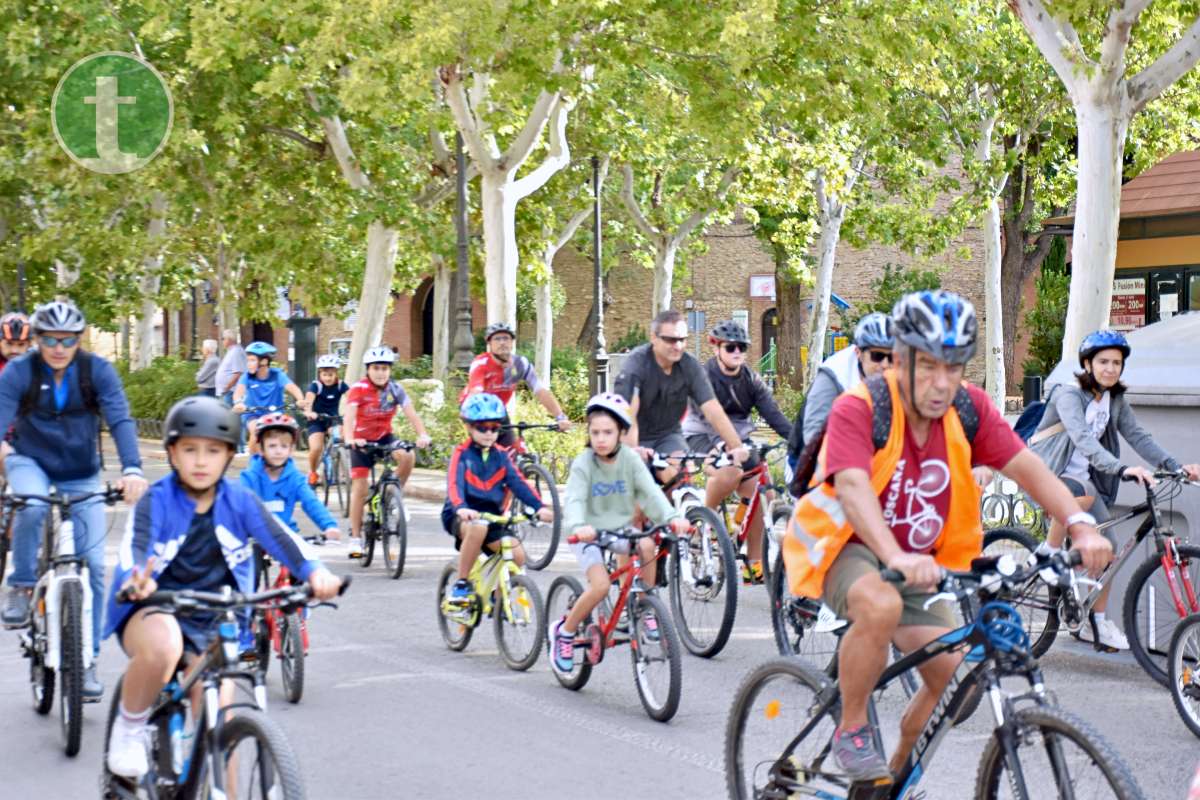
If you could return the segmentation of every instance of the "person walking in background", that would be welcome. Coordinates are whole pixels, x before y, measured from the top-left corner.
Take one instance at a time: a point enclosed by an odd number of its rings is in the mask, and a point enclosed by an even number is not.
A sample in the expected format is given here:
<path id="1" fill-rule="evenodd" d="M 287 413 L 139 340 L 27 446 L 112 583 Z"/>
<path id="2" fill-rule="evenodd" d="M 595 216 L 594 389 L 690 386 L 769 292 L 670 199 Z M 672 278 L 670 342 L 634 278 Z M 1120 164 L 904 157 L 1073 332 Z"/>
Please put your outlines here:
<path id="1" fill-rule="evenodd" d="M 215 393 L 227 406 L 232 407 L 234 389 L 243 375 L 246 371 L 246 355 L 244 349 L 238 343 L 238 333 L 232 329 L 226 329 L 222 331 L 222 344 L 225 349 L 225 354 L 218 366 L 215 378 Z M 243 427 L 239 434 L 238 453 L 243 452 L 245 448 L 245 432 Z"/>
<path id="2" fill-rule="evenodd" d="M 196 381 L 199 395 L 216 396 L 216 377 L 221 361 L 216 354 L 218 341 L 211 339 L 205 339 L 202 344 L 201 365 L 196 374 Z"/>

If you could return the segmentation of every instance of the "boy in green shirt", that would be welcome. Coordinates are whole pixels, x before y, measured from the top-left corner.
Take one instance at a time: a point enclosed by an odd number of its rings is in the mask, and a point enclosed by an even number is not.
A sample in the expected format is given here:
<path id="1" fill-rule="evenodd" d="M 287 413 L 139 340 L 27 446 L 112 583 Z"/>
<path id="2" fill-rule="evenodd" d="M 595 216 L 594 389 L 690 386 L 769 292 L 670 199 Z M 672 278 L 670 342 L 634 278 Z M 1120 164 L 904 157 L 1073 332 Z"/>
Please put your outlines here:
<path id="1" fill-rule="evenodd" d="M 620 437 L 632 426 L 628 403 L 621 395 L 602 393 L 590 399 L 586 408 L 589 441 L 588 448 L 573 461 L 567 485 L 563 529 L 579 541 L 571 546 L 588 580 L 588 587 L 576 601 L 568 615 L 551 626 L 551 665 L 559 674 L 569 674 L 574 667 L 574 637 L 582 621 L 608 594 L 610 582 L 601 547 L 595 543 L 598 531 L 619 529 L 630 524 L 639 507 L 658 525 L 670 520 L 672 530 L 680 535 L 687 532 L 690 524 L 668 501 L 644 462 L 633 449 L 620 447 Z M 650 537 L 638 541 L 644 583 L 653 587 L 656 574 L 655 543 Z M 609 545 L 625 561 L 628 557 L 628 541 Z M 648 619 L 647 628 L 656 623 Z"/>

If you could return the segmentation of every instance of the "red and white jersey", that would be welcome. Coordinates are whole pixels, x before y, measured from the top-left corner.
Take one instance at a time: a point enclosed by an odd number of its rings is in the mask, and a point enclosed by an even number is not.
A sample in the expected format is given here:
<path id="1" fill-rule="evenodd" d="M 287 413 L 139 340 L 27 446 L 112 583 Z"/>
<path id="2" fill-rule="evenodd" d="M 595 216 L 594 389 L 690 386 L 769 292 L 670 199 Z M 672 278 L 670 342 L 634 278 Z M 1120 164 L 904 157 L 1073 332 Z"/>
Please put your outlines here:
<path id="1" fill-rule="evenodd" d="M 514 353 L 508 363 L 502 363 L 489 353 L 484 353 L 477 356 L 470 365 L 467 384 L 459 396 L 460 405 L 468 394 L 484 392 L 496 395 L 507 406 L 517 388 L 523 381 L 534 393 L 541 388 L 531 361 L 523 356 Z"/>
<path id="2" fill-rule="evenodd" d="M 371 383 L 368 378 L 363 378 L 352 386 L 346 396 L 346 402 L 356 407 L 356 411 L 354 437 L 371 441 L 376 441 L 392 431 L 392 421 L 397 410 L 409 403 L 409 398 L 399 381 L 391 380 L 382 389 Z"/>

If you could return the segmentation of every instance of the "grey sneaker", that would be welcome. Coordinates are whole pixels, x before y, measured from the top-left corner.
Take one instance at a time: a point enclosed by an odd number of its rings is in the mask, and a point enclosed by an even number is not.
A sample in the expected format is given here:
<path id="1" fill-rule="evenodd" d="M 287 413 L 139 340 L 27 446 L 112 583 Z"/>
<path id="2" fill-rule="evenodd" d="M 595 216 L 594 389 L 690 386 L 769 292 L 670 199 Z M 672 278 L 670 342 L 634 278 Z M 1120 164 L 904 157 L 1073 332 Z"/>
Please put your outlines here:
<path id="1" fill-rule="evenodd" d="M 20 625 L 25 624 L 29 615 L 32 590 L 21 587 L 10 587 L 6 596 L 3 609 L 0 613 L 0 622 L 6 625 Z"/>
<path id="2" fill-rule="evenodd" d="M 82 697 L 85 702 L 100 702 L 103 696 L 104 690 L 104 684 L 97 678 L 95 665 L 86 669 L 83 674 L 82 691 Z"/>
<path id="3" fill-rule="evenodd" d="M 838 764 L 852 781 L 868 781 L 892 777 L 885 759 L 876 748 L 874 733 L 871 725 L 867 724 L 859 728 L 845 731 L 839 729 L 834 735 L 832 753 Z"/>

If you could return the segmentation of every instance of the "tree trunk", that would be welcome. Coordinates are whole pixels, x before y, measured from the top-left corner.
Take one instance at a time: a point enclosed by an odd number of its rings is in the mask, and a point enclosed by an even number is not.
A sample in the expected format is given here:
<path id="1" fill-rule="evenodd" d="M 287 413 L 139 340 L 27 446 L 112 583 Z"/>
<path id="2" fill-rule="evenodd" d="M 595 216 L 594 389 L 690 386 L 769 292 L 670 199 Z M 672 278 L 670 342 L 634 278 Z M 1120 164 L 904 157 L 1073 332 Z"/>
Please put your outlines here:
<path id="1" fill-rule="evenodd" d="M 481 205 L 483 221 L 485 256 L 485 274 L 488 324 L 500 321 L 515 324 L 517 304 L 516 279 L 519 260 L 515 228 L 516 197 L 512 180 L 506 175 L 488 171 L 483 174 L 481 182 Z"/>
<path id="2" fill-rule="evenodd" d="M 672 238 L 664 237 L 664 241 L 657 243 L 655 250 L 655 260 L 653 280 L 652 318 L 657 316 L 661 312 L 671 308 L 672 300 L 673 278 L 679 243 Z"/>
<path id="3" fill-rule="evenodd" d="M 553 316 L 552 299 L 553 277 L 551 276 L 536 288 L 536 331 L 535 354 L 535 372 L 541 385 L 549 385 L 551 366 L 553 339 Z"/>
<path id="4" fill-rule="evenodd" d="M 837 245 L 840 239 L 840 230 L 844 217 L 844 205 L 832 199 L 823 205 L 819 213 L 820 227 L 819 247 L 820 255 L 813 293 L 813 309 L 806 376 L 814 376 L 824 356 L 823 351 L 828 321 L 832 282 L 832 275 L 835 263 Z"/>
<path id="5" fill-rule="evenodd" d="M 1000 212 L 998 198 L 994 195 L 988 199 L 983 220 L 985 271 L 985 386 L 989 396 L 1003 414 L 1007 387 L 1005 376 L 1003 314 L 1001 298 L 1002 289 Z"/>
<path id="6" fill-rule="evenodd" d="M 445 381 L 449 376 L 450 346 L 452 335 L 452 272 L 445 259 L 441 255 L 435 254 L 432 259 L 434 272 L 433 342 L 432 346 L 433 378 Z"/>
<path id="7" fill-rule="evenodd" d="M 782 254 L 776 256 L 776 307 L 779 318 L 777 346 L 777 380 L 786 381 L 793 389 L 803 390 L 806 384 L 805 371 L 801 350 L 807 329 L 807 316 L 804 311 L 805 287 L 800 280 L 792 280 L 787 268 L 786 259 Z"/>
<path id="8" fill-rule="evenodd" d="M 397 231 L 376 220 L 369 224 L 367 242 L 367 264 L 357 311 L 357 322 L 352 340 L 346 375 L 346 382 L 352 384 L 361 378 L 364 372 L 362 359 L 367 349 L 380 344 L 390 298 L 397 248 Z"/>
<path id="9" fill-rule="evenodd" d="M 1124 146 L 1128 129 L 1129 116 L 1120 99 L 1120 92 L 1114 89 L 1111 96 L 1086 96 L 1077 100 L 1075 108 L 1078 133 L 1078 187 L 1072 247 L 1072 262 L 1069 304 L 1062 347 L 1063 359 L 1072 360 L 1084 336 L 1091 331 L 1107 326 L 1110 313 L 1118 231 L 1121 176 Z"/>

